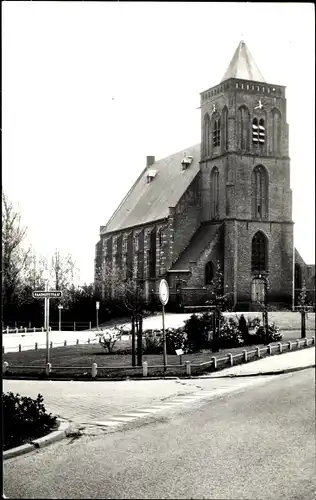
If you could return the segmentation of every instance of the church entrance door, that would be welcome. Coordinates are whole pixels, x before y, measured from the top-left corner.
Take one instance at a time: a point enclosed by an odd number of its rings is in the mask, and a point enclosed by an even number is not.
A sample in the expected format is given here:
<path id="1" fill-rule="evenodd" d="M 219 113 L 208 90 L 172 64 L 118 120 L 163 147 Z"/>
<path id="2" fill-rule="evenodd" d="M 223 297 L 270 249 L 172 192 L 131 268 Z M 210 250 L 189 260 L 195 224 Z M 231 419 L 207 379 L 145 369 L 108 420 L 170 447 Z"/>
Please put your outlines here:
<path id="1" fill-rule="evenodd" d="M 259 278 L 257 278 L 252 281 L 251 288 L 251 297 L 252 303 L 259 303 L 263 304 L 265 299 L 265 289 L 264 280 Z"/>

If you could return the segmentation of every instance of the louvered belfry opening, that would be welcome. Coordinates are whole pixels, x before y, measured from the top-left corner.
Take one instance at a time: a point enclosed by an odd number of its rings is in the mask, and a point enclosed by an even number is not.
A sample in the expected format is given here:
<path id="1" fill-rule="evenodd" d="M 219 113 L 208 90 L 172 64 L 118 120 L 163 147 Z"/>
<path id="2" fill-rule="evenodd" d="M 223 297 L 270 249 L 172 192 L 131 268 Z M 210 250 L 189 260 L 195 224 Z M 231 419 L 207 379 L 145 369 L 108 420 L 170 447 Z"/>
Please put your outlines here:
<path id="1" fill-rule="evenodd" d="M 220 122 L 220 118 L 216 119 L 215 119 L 213 123 L 213 147 L 221 146 L 220 145 L 220 130 L 221 126 Z"/>
<path id="2" fill-rule="evenodd" d="M 257 118 L 254 118 L 252 124 L 252 141 L 254 145 L 264 146 L 266 138 L 265 120 L 262 117 L 259 121 L 259 123 Z"/>

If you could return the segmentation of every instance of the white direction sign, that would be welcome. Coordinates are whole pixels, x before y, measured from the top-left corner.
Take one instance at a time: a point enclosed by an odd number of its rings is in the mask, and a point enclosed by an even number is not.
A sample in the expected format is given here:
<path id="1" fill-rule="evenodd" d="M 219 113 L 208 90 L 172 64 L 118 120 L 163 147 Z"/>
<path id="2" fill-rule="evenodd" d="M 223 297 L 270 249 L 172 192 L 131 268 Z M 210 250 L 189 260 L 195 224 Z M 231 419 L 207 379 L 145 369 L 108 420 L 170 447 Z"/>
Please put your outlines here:
<path id="1" fill-rule="evenodd" d="M 165 305 L 168 303 L 169 297 L 169 288 L 168 284 L 166 280 L 162 279 L 160 282 L 159 287 L 159 294 L 160 302 L 163 304 L 161 305 Z"/>
<path id="2" fill-rule="evenodd" d="M 100 306 L 100 302 L 98 301 L 96 301 L 96 309 L 98 310 Z"/>
<path id="3" fill-rule="evenodd" d="M 33 298 L 61 298 L 62 296 L 62 291 L 58 291 L 54 290 L 56 291 L 32 291 L 34 292 L 32 294 Z"/>

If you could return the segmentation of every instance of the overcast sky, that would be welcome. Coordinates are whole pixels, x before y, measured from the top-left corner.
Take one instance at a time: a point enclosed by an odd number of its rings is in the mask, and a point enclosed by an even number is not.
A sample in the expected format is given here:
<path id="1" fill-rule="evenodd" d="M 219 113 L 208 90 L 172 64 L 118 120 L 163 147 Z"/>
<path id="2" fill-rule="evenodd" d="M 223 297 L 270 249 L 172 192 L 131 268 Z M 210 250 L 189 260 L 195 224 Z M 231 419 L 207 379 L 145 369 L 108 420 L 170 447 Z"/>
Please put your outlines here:
<path id="1" fill-rule="evenodd" d="M 240 40 L 245 41 L 266 81 L 287 86 L 287 119 L 290 129 L 291 185 L 293 192 L 293 212 L 295 244 L 307 264 L 315 262 L 315 174 L 314 156 L 315 90 L 315 37 L 313 4 L 260 3 L 185 3 L 13 2 L 2 2 L 3 174 L 3 189 L 14 203 L 18 203 L 24 223 L 28 228 L 28 240 L 39 253 L 48 255 L 57 248 L 64 253 L 71 253 L 80 269 L 80 283 L 93 281 L 94 254 L 100 226 L 105 224 L 145 165 L 146 155 L 154 155 L 158 159 L 198 143 L 200 139 L 199 93 L 220 82 Z"/>

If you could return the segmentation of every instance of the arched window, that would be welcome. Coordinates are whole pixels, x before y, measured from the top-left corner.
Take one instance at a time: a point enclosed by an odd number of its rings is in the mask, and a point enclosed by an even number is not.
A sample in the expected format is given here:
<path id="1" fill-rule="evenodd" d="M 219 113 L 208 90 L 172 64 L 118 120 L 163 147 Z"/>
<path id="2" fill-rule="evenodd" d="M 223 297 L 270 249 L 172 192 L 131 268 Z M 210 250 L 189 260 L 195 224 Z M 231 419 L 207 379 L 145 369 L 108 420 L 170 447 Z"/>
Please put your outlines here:
<path id="1" fill-rule="evenodd" d="M 280 112 L 276 109 L 274 109 L 273 112 L 273 153 L 276 154 L 280 154 L 281 152 L 281 117 Z"/>
<path id="2" fill-rule="evenodd" d="M 218 167 L 213 167 L 211 174 L 211 218 L 217 218 L 219 215 L 219 172 L 217 168 Z"/>
<path id="3" fill-rule="evenodd" d="M 221 146 L 220 145 L 220 129 L 221 127 L 220 118 L 213 120 L 213 147 Z"/>
<path id="4" fill-rule="evenodd" d="M 301 266 L 297 263 L 295 263 L 295 279 L 294 284 L 295 290 L 301 290 L 302 286 L 302 275 Z"/>
<path id="5" fill-rule="evenodd" d="M 260 219 L 268 217 L 268 174 L 265 168 L 261 165 L 254 167 L 252 174 L 252 217 L 256 219 Z"/>
<path id="6" fill-rule="evenodd" d="M 225 106 L 222 111 L 221 122 L 222 125 L 220 126 L 222 127 L 221 134 L 222 140 L 221 142 L 222 146 L 222 150 L 223 152 L 228 150 L 228 110 L 226 106 Z"/>
<path id="7" fill-rule="evenodd" d="M 239 141 L 240 149 L 248 151 L 249 149 L 249 130 L 250 114 L 248 108 L 244 106 L 243 106 L 239 108 L 238 113 L 239 137 Z"/>
<path id="8" fill-rule="evenodd" d="M 211 285 L 214 277 L 214 267 L 212 262 L 210 261 L 206 263 L 205 270 L 205 285 Z"/>
<path id="9" fill-rule="evenodd" d="M 203 132 L 204 130 L 203 136 L 204 156 L 204 157 L 208 157 L 210 154 L 210 137 L 211 127 L 210 118 L 207 112 L 204 118 L 204 127 Z"/>
<path id="10" fill-rule="evenodd" d="M 268 252 L 267 249 L 267 240 L 265 236 L 262 232 L 258 231 L 254 236 L 252 240 L 251 267 L 252 271 L 266 271 L 268 266 L 267 257 Z"/>

